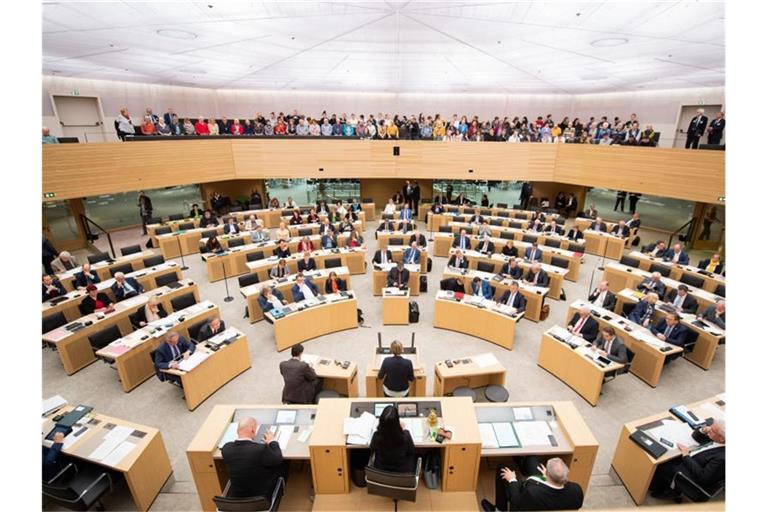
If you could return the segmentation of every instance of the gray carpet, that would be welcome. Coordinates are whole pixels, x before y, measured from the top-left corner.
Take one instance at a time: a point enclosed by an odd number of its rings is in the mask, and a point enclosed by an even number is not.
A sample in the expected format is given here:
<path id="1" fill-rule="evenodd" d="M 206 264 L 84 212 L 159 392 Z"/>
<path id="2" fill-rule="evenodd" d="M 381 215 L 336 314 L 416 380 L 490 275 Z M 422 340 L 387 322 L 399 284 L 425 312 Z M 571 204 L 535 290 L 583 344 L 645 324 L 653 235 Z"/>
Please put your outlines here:
<path id="1" fill-rule="evenodd" d="M 434 267 L 429 276 L 429 292 L 416 298 L 421 312 L 420 323 L 409 326 L 384 328 L 381 324 L 381 298 L 372 296 L 372 274 L 352 276 L 351 283 L 359 298 L 359 306 L 365 313 L 365 327 L 313 339 L 304 345 L 309 353 L 356 361 L 362 374 L 369 363 L 377 332 L 382 331 L 385 341 L 397 336 L 406 341 L 415 330 L 421 359 L 428 371 L 428 393 L 432 390 L 434 364 L 442 359 L 492 352 L 506 368 L 510 401 L 572 400 L 599 441 L 600 446 L 585 504 L 589 509 L 634 506 L 631 498 L 609 467 L 621 425 L 625 422 L 665 410 L 673 405 L 695 401 L 724 391 L 725 347 L 720 347 L 711 369 L 707 372 L 684 360 L 677 360 L 665 368 L 659 386 L 654 390 L 633 375 L 625 375 L 606 385 L 598 406 L 593 408 L 568 387 L 536 364 L 541 333 L 551 325 L 564 324 L 568 305 L 573 299 L 586 296 L 592 271 L 599 265 L 599 258 L 586 255 L 579 283 L 564 281 L 568 301 L 547 300 L 552 313 L 547 321 L 538 324 L 523 319 L 517 327 L 514 350 L 510 351 L 476 338 L 431 327 L 435 295 L 447 258 L 434 258 Z M 253 366 L 217 392 L 193 412 L 187 410 L 179 388 L 151 379 L 128 394 L 122 391 L 115 371 L 99 361 L 71 376 L 65 375 L 55 351 L 43 350 L 43 396 L 61 394 L 71 402 L 91 405 L 99 412 L 160 428 L 175 472 L 151 510 L 201 510 L 184 450 L 215 404 L 280 404 L 282 384 L 277 364 L 290 356 L 288 352 L 276 353 L 271 325 L 265 322 L 250 324 L 243 316 L 245 303 L 236 287 L 236 280 L 230 280 L 230 292 L 236 300 L 226 304 L 224 282 L 208 283 L 204 264 L 198 256 L 184 257 L 189 270 L 184 274 L 198 283 L 202 298 L 217 302 L 226 324 L 236 326 L 247 334 Z M 114 248 L 143 242 L 139 228 L 113 233 Z M 132 510 L 130 495 L 123 488 L 105 502 L 109 510 Z M 369 262 L 375 249 L 372 222 L 365 234 Z M 103 236 L 97 243 L 102 250 L 107 247 Z M 360 393 L 364 395 L 364 380 L 360 378 Z M 595 283 L 602 273 L 595 271 Z"/>

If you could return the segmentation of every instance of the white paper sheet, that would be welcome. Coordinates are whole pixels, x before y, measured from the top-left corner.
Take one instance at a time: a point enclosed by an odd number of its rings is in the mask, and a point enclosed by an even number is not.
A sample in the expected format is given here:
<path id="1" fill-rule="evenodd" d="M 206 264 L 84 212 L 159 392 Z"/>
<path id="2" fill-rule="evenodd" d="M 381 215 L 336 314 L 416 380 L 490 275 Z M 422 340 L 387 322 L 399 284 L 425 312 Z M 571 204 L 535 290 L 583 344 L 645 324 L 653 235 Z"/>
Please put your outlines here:
<path id="1" fill-rule="evenodd" d="M 313 425 L 308 425 L 310 426 L 305 427 L 303 431 L 301 431 L 301 432 L 297 438 L 298 442 L 305 443 L 310 437 L 313 429 Z"/>
<path id="2" fill-rule="evenodd" d="M 425 434 L 425 418 L 401 418 L 401 421 L 405 424 L 405 429 L 409 431 L 414 442 L 419 442 L 424 440 Z"/>
<path id="3" fill-rule="evenodd" d="M 493 427 L 492 423 L 479 423 L 478 426 L 480 431 L 482 442 L 482 448 L 498 448 L 499 446 Z"/>
<path id="4" fill-rule="evenodd" d="M 278 429 L 277 433 L 276 438 L 280 446 L 281 450 L 285 451 L 286 450 L 292 433 L 294 428 L 293 425 L 281 425 Z"/>
<path id="5" fill-rule="evenodd" d="M 105 439 L 94 451 L 89 454 L 88 458 L 93 459 L 98 461 L 102 461 L 106 457 L 123 441 L 117 437 L 112 439 Z"/>
<path id="6" fill-rule="evenodd" d="M 544 421 L 523 421 L 521 422 L 515 422 L 514 426 L 522 446 L 551 446 L 548 436 L 552 433 L 549 425 Z"/>
<path id="7" fill-rule="evenodd" d="M 520 443 L 510 422 L 497 422 L 492 424 L 499 447 L 503 448 L 508 447 L 519 447 Z"/>
<path id="8" fill-rule="evenodd" d="M 692 430 L 686 423 L 672 420 L 662 420 L 662 425 L 645 432 L 658 441 L 662 438 L 670 442 L 675 446 L 680 443 L 686 446 L 692 446 L 697 444 L 691 436 Z"/>
<path id="9" fill-rule="evenodd" d="M 306 353 L 301 355 L 301 360 L 312 366 L 315 366 L 319 361 L 321 356 L 317 355 L 307 354 Z"/>
<path id="10" fill-rule="evenodd" d="M 111 430 L 105 437 L 105 439 L 117 439 L 122 442 L 129 437 L 134 430 L 133 428 L 125 426 L 120 426 L 118 425 Z"/>
<path id="11" fill-rule="evenodd" d="M 114 466 L 118 465 L 135 447 L 136 445 L 129 442 L 125 441 L 120 444 L 106 457 L 102 461 L 105 465 Z"/>
<path id="12" fill-rule="evenodd" d="M 295 410 L 278 410 L 275 422 L 278 424 L 286 424 L 293 425 L 295 422 L 297 411 Z"/>
<path id="13" fill-rule="evenodd" d="M 487 353 L 472 357 L 474 361 L 479 368 L 484 368 L 493 366 L 499 364 L 498 359 L 492 353 Z"/>
<path id="14" fill-rule="evenodd" d="M 529 421 L 534 419 L 532 408 L 528 407 L 513 407 L 513 414 L 515 421 Z"/>
<path id="15" fill-rule="evenodd" d="M 179 369 L 185 371 L 191 371 L 209 357 L 210 353 L 200 352 L 196 352 L 191 354 L 188 359 L 183 360 L 179 362 Z"/>
<path id="16" fill-rule="evenodd" d="M 725 414 L 720 408 L 715 405 L 711 403 L 706 403 L 700 406 L 701 411 L 706 412 L 708 416 L 710 416 L 716 420 L 720 420 L 725 418 Z"/>
<path id="17" fill-rule="evenodd" d="M 52 411 L 59 408 L 69 402 L 60 395 L 56 395 L 47 399 L 42 402 L 42 414 L 43 416 Z"/>
<path id="18" fill-rule="evenodd" d="M 227 428 L 221 438 L 218 444 L 218 448 L 220 449 L 229 442 L 234 441 L 237 437 L 237 431 L 238 423 L 233 421 Z"/>
<path id="19" fill-rule="evenodd" d="M 351 444 L 368 445 L 369 441 L 377 422 L 377 418 L 366 411 L 359 418 L 344 418 L 343 431 L 347 436 L 347 442 Z"/>

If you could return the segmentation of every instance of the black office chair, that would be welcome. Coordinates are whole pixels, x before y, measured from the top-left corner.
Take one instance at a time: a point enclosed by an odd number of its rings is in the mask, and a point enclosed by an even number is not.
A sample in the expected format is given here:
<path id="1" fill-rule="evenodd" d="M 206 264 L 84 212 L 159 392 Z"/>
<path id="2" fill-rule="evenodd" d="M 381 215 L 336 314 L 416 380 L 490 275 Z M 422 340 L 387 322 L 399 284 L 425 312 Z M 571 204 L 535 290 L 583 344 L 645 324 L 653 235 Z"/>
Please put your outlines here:
<path id="1" fill-rule="evenodd" d="M 128 255 L 142 252 L 141 246 L 139 245 L 133 245 L 125 247 L 124 247 L 120 249 L 121 254 L 122 256 L 126 256 Z"/>
<path id="2" fill-rule="evenodd" d="M 155 280 L 156 287 L 160 287 L 168 285 L 173 283 L 178 282 L 178 278 L 176 272 L 170 272 L 156 277 Z"/>
<path id="3" fill-rule="evenodd" d="M 160 235 L 169 234 L 172 232 L 171 227 L 167 226 L 160 226 L 155 229 L 155 235 Z"/>
<path id="4" fill-rule="evenodd" d="M 585 248 L 584 245 L 577 243 L 573 242 L 568 244 L 568 250 L 572 252 L 583 253 L 585 252 Z"/>
<path id="5" fill-rule="evenodd" d="M 524 242 L 531 243 L 537 242 L 539 236 L 535 235 L 524 234 L 522 239 Z"/>
<path id="6" fill-rule="evenodd" d="M 368 198 L 363 198 L 361 199 L 361 203 L 374 203 L 373 198 L 367 197 Z"/>
<path id="7" fill-rule="evenodd" d="M 162 264 L 165 262 L 164 258 L 162 254 L 158 254 L 144 259 L 143 260 L 144 267 L 147 268 L 154 267 Z"/>
<path id="8" fill-rule="evenodd" d="M 141 322 L 145 321 L 146 319 L 144 307 L 140 307 L 137 311 L 128 315 L 132 328 L 135 330 L 142 328 Z"/>
<path id="9" fill-rule="evenodd" d="M 709 488 L 705 488 L 697 483 L 691 478 L 684 473 L 678 471 L 673 477 L 672 482 L 672 486 L 681 492 L 683 496 L 694 502 L 708 502 L 720 494 L 725 490 L 725 481 L 723 480 L 717 482 Z M 682 498 L 675 501 L 682 502 Z"/>
<path id="10" fill-rule="evenodd" d="M 489 209 L 480 209 L 480 215 L 485 216 L 490 216 L 492 213 L 493 212 Z"/>
<path id="11" fill-rule="evenodd" d="M 98 252 L 100 253 L 89 255 L 88 255 L 87 259 L 90 264 L 94 264 L 99 262 L 102 261 L 106 261 L 110 259 L 110 256 L 105 252 Z"/>
<path id="12" fill-rule="evenodd" d="M 513 240 L 515 239 L 514 232 L 502 231 L 500 233 L 500 238 L 509 240 Z"/>
<path id="13" fill-rule="evenodd" d="M 42 494 L 57 504 L 68 509 L 85 511 L 95 507 L 98 510 L 104 510 L 104 506 L 101 500 L 105 494 L 112 491 L 113 487 L 112 478 L 109 473 L 99 466 L 88 464 L 77 466 L 73 463 L 69 463 L 51 479 L 42 483 Z"/>
<path id="14" fill-rule="evenodd" d="M 504 222 L 503 219 L 497 218 L 495 218 L 490 220 L 490 225 L 497 226 L 502 226 Z"/>
<path id="15" fill-rule="evenodd" d="M 284 477 L 279 477 L 271 496 L 260 496 L 241 498 L 235 498 L 227 496 L 230 490 L 231 484 L 228 480 L 223 492 L 223 496 L 214 496 L 213 499 L 218 512 L 227 512 L 277 511 L 279 506 L 280 501 L 284 493 L 285 485 Z"/>
<path id="16" fill-rule="evenodd" d="M 284 217 L 288 217 L 292 216 L 293 210 L 291 209 L 283 209 L 281 212 L 281 216 Z"/>
<path id="17" fill-rule="evenodd" d="M 524 213 L 515 213 L 514 216 L 517 219 L 524 220 L 528 220 L 528 215 Z"/>
<path id="18" fill-rule="evenodd" d="M 422 461 L 421 456 L 417 460 L 414 472 L 403 473 L 399 473 L 382 470 L 374 467 L 375 458 L 375 454 L 372 454 L 368 464 L 365 469 L 365 479 L 367 486 L 368 494 L 386 497 L 393 499 L 396 512 L 398 501 L 403 500 L 412 502 L 416 502 L 416 495 L 419 483 Z"/>
<path id="19" fill-rule="evenodd" d="M 230 208 L 230 212 L 242 212 L 243 210 L 243 206 L 238 204 L 239 205 L 234 205 Z"/>
<path id="20" fill-rule="evenodd" d="M 238 277 L 239 288 L 241 288 L 255 284 L 259 283 L 259 279 L 258 274 L 254 273 L 250 273 Z"/>
<path id="21" fill-rule="evenodd" d="M 400 246 L 404 245 L 404 239 L 402 238 L 394 237 L 390 237 L 389 240 L 389 245 L 396 246 Z"/>
<path id="22" fill-rule="evenodd" d="M 42 322 L 42 333 L 47 333 L 64 325 L 68 323 L 65 316 L 63 312 L 59 312 L 43 317 Z"/>
<path id="23" fill-rule="evenodd" d="M 184 309 L 193 305 L 197 302 L 195 298 L 194 293 L 190 292 L 181 296 L 171 299 L 171 305 L 174 311 L 178 311 Z"/>
<path id="24" fill-rule="evenodd" d="M 190 339 L 196 343 L 200 342 L 199 337 L 199 332 L 202 327 L 207 324 L 209 320 L 206 319 L 191 325 L 188 328 L 188 334 Z"/>
<path id="25" fill-rule="evenodd" d="M 649 270 L 651 272 L 658 272 L 665 277 L 669 277 L 671 272 L 671 268 L 665 265 L 660 264 L 656 263 L 651 263 Z"/>
<path id="26" fill-rule="evenodd" d="M 242 237 L 238 238 L 236 238 L 228 240 L 228 248 L 240 247 L 245 245 L 245 239 Z"/>
<path id="27" fill-rule="evenodd" d="M 107 328 L 88 336 L 89 342 L 94 351 L 102 349 L 114 341 L 122 337 L 122 335 L 117 325 L 113 325 Z"/>
<path id="28" fill-rule="evenodd" d="M 517 222 L 512 221 L 510 222 L 509 222 L 508 226 L 515 229 L 522 229 L 524 228 L 524 224 Z"/>
<path id="29" fill-rule="evenodd" d="M 456 216 L 454 219 L 455 222 L 461 222 L 459 223 L 469 222 L 470 217 L 464 216 L 458 215 L 460 216 Z"/>
<path id="30" fill-rule="evenodd" d="M 324 267 L 325 269 L 341 267 L 342 266 L 342 262 L 341 258 L 329 258 L 325 260 Z"/>
<path id="31" fill-rule="evenodd" d="M 498 202 L 500 203 L 496 203 L 496 207 L 499 208 L 508 208 L 508 203 L 504 203 Z M 503 212 L 506 213 L 508 212 Z"/>
<path id="32" fill-rule="evenodd" d="M 152 218 L 151 216 L 147 223 L 150 224 L 162 224 L 162 218 L 160 217 L 153 216 Z"/>
<path id="33" fill-rule="evenodd" d="M 129 263 L 123 263 L 125 264 L 118 265 L 111 268 L 110 269 L 110 273 L 112 277 L 114 277 L 116 273 L 121 272 L 124 274 L 128 274 L 134 271 L 131 264 Z"/>
<path id="34" fill-rule="evenodd" d="M 637 268 L 639 267 L 640 262 L 638 259 L 623 255 L 620 260 L 619 263 L 630 267 Z"/>
<path id="35" fill-rule="evenodd" d="M 509 212 L 505 211 L 500 211 L 496 213 L 498 217 L 509 218 Z"/>
<path id="36" fill-rule="evenodd" d="M 256 203 L 252 203 L 248 205 L 249 210 L 258 210 L 263 208 L 264 207 L 260 204 Z"/>
<path id="37" fill-rule="evenodd" d="M 694 349 L 699 335 L 698 331 L 692 329 L 688 329 L 685 341 L 683 346 L 684 350 L 684 354 L 692 352 Z"/>
<path id="38" fill-rule="evenodd" d="M 630 314 L 636 305 L 637 304 L 632 302 L 628 302 L 623 304 L 622 309 L 622 313 L 621 313 L 623 317 L 628 318 Z"/>
<path id="39" fill-rule="evenodd" d="M 487 272 L 491 273 L 494 272 L 494 265 L 491 263 L 482 261 L 478 261 L 477 264 L 477 270 L 483 272 Z"/>
<path id="40" fill-rule="evenodd" d="M 551 265 L 566 269 L 570 268 L 569 267 L 569 261 L 568 259 L 556 256 L 552 256 L 550 263 Z"/>
<path id="41" fill-rule="evenodd" d="M 446 206 L 445 210 L 448 212 L 454 213 L 458 213 L 459 212 L 459 208 L 455 206 Z"/>
<path id="42" fill-rule="evenodd" d="M 621 368 L 617 370 L 610 372 L 606 373 L 604 376 L 603 382 L 606 383 L 614 380 L 617 376 L 628 373 L 630 370 L 632 362 L 635 356 L 634 352 L 627 348 L 626 347 L 627 359 L 627 363 Z"/>
<path id="43" fill-rule="evenodd" d="M 302 236 L 300 237 L 307 236 L 311 236 L 313 231 L 312 228 L 300 228 L 298 231 L 298 236 Z"/>
<path id="44" fill-rule="evenodd" d="M 388 213 L 382 213 L 382 219 L 385 220 L 393 220 L 394 218 L 394 214 Z"/>
<path id="45" fill-rule="evenodd" d="M 202 231 L 201 238 L 210 238 L 218 236 L 218 232 L 215 228 L 211 230 L 207 230 L 203 232 Z"/>
<path id="46" fill-rule="evenodd" d="M 561 247 L 560 246 L 560 241 L 558 240 L 550 239 L 546 238 L 545 241 L 544 245 L 548 247 L 557 248 Z"/>
<path id="47" fill-rule="evenodd" d="M 698 288 L 702 288 L 705 282 L 705 279 L 689 273 L 683 273 L 680 279 L 680 282 Z"/>
<path id="48" fill-rule="evenodd" d="M 169 221 L 174 221 L 181 220 L 185 218 L 184 214 L 172 214 L 168 216 Z"/>
<path id="49" fill-rule="evenodd" d="M 721 297 L 725 298 L 726 294 L 726 288 L 725 284 L 718 284 L 714 292 L 716 296 L 717 295 Z"/>
<path id="50" fill-rule="evenodd" d="M 246 256 L 246 261 L 249 262 L 256 261 L 264 259 L 264 252 L 262 251 L 255 251 L 253 252 L 249 252 Z"/>
<path id="51" fill-rule="evenodd" d="M 188 230 L 195 229 L 195 226 L 193 222 L 185 222 L 179 224 L 178 227 L 179 230 Z"/>
<path id="52" fill-rule="evenodd" d="M 442 232 L 451 233 L 452 231 L 452 227 L 447 225 L 442 225 L 438 227 L 438 232 Z"/>

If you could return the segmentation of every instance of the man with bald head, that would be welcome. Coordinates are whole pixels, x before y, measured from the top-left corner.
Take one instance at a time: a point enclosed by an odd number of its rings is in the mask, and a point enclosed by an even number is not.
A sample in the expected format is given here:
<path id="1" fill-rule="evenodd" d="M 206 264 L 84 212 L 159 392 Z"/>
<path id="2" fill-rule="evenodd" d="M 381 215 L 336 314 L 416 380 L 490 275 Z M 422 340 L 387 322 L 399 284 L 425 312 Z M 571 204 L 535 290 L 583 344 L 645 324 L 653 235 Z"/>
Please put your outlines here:
<path id="1" fill-rule="evenodd" d="M 260 496 L 265 496 L 269 499 L 279 477 L 286 475 L 287 465 L 284 461 L 280 447 L 273 434 L 270 430 L 266 431 L 262 439 L 257 440 L 258 423 L 253 417 L 242 417 L 238 423 L 236 440 L 226 443 L 221 450 L 223 460 L 229 475 L 230 485 L 228 497 L 241 498 Z"/>

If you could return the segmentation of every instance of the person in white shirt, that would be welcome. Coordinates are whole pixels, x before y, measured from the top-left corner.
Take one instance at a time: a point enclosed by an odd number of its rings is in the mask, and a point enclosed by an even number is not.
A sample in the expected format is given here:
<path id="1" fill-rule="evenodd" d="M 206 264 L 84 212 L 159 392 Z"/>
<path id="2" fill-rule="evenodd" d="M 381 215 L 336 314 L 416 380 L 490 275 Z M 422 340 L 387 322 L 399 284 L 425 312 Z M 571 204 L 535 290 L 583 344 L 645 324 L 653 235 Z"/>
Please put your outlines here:
<path id="1" fill-rule="evenodd" d="M 286 201 L 285 204 L 285 208 L 296 208 L 297 206 L 296 202 L 295 202 L 291 196 L 289 196 Z"/>
<path id="2" fill-rule="evenodd" d="M 260 219 L 257 219 L 256 215 L 251 214 L 245 222 L 245 229 L 248 231 L 255 231 L 257 227 L 262 227 L 264 222 Z"/>
<path id="3" fill-rule="evenodd" d="M 133 125 L 127 108 L 123 107 L 120 111 L 120 115 L 117 117 L 118 125 L 118 131 L 123 135 L 135 133 L 135 129 Z"/>
<path id="4" fill-rule="evenodd" d="M 287 240 L 291 238 L 289 229 L 288 230 L 284 221 L 279 222 L 279 227 L 276 232 L 276 240 Z"/>
<path id="5" fill-rule="evenodd" d="M 478 236 L 480 238 L 491 237 L 492 235 L 491 229 L 489 224 L 487 220 L 479 227 Z"/>
<path id="6" fill-rule="evenodd" d="M 344 206 L 341 201 L 338 201 L 336 207 L 336 211 L 340 215 L 338 216 L 342 218 L 346 215 L 347 211 L 347 210 Z"/>
<path id="7" fill-rule="evenodd" d="M 609 285 L 608 281 L 601 281 L 596 289 L 589 295 L 588 300 L 596 306 L 610 310 L 614 309 L 616 301 L 615 295 L 609 290 Z"/>
<path id="8" fill-rule="evenodd" d="M 298 274 L 296 278 L 296 282 L 293 288 L 294 292 L 294 300 L 298 301 L 301 300 L 306 300 L 314 297 L 317 295 L 316 291 L 316 287 L 308 285 L 308 284 L 303 274 Z M 296 291 L 299 291 L 303 297 L 299 298 L 296 294 Z"/>
<path id="9" fill-rule="evenodd" d="M 385 207 L 384 212 L 386 214 L 394 214 L 396 210 L 396 206 L 393 201 L 394 200 L 390 199 Z"/>

